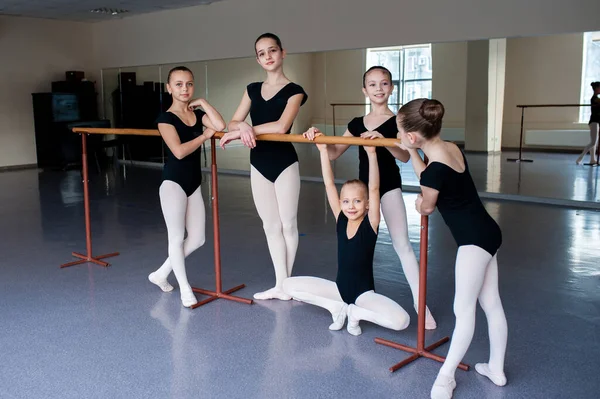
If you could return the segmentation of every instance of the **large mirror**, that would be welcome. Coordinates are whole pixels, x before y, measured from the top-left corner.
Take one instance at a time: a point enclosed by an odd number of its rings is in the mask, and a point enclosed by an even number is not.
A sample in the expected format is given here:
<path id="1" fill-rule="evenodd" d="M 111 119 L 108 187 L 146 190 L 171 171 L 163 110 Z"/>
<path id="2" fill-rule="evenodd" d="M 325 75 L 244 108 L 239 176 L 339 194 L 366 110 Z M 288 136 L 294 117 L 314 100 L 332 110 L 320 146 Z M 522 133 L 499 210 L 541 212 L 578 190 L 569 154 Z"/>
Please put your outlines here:
<path id="1" fill-rule="evenodd" d="M 592 96 L 591 82 L 600 79 L 600 33 L 580 33 L 576 34 L 445 43 L 420 43 L 415 45 L 299 54 L 290 54 L 286 57 L 284 71 L 289 78 L 304 87 L 309 97 L 294 124 L 292 133 L 300 133 L 313 125 L 330 135 L 342 135 L 351 119 L 369 112 L 368 102 L 362 92 L 362 75 L 369 66 L 382 65 L 391 70 L 395 87 L 389 106 L 394 112 L 403 103 L 419 97 L 431 97 L 442 101 L 446 108 L 442 138 L 458 143 L 464 149 L 478 190 L 493 197 L 527 196 L 567 203 L 579 201 L 591 204 L 600 200 L 597 184 L 599 168 L 584 165 L 589 161 L 589 154 L 580 165 L 576 165 L 578 154 L 591 139 L 588 124 L 590 113 L 589 103 Z M 116 127 L 151 128 L 156 115 L 171 104 L 164 87 L 168 72 L 176 64 L 110 69 L 103 70 L 102 103 L 104 115 Z M 253 57 L 245 58 L 182 63 L 194 71 L 197 96 L 205 96 L 229 122 L 248 83 L 264 80 L 264 73 Z M 165 152 L 159 139 L 137 138 L 125 142 L 119 157 L 142 164 L 161 164 Z M 218 163 L 222 172 L 247 174 L 249 169 L 249 150 L 238 143 L 234 143 L 225 150 L 217 149 Z M 296 145 L 303 178 L 310 180 L 321 178 L 316 148 L 311 145 Z M 357 148 L 352 148 L 335 163 L 336 179 L 356 178 L 358 169 Z M 410 164 L 400 164 L 404 187 L 417 190 L 418 183 Z M 517 107 L 543 104 L 562 105 L 554 107 Z M 127 108 L 130 100 L 139 106 L 135 110 Z M 133 92 L 137 93 L 135 102 L 126 96 Z"/>

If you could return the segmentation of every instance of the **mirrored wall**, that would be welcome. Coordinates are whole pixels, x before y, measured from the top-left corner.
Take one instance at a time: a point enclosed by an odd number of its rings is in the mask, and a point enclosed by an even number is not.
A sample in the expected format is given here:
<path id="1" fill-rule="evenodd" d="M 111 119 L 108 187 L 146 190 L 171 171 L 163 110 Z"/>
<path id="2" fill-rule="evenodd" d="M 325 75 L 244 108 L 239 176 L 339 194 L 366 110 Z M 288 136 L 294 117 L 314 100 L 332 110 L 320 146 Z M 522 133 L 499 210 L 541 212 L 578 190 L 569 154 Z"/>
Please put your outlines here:
<path id="1" fill-rule="evenodd" d="M 495 193 L 600 202 L 600 194 L 592 183 L 598 176 L 598 168 L 575 165 L 577 156 L 590 139 L 587 123 L 590 108 L 574 106 L 589 103 L 592 93 L 589 82 L 600 79 L 600 47 L 595 33 L 581 33 L 568 35 L 447 43 L 429 43 L 404 46 L 295 54 L 289 54 L 285 60 L 284 71 L 288 78 L 304 87 L 309 97 L 294 124 L 292 133 L 301 133 L 313 125 L 330 135 L 343 135 L 350 119 L 369 113 L 369 104 L 362 91 L 362 75 L 372 65 L 383 65 L 392 71 L 394 91 L 389 102 L 394 113 L 401 104 L 418 97 L 431 97 L 442 101 L 446 109 L 442 137 L 465 148 L 473 176 L 480 191 Z M 195 97 L 204 97 L 229 121 L 238 105 L 247 84 L 264 79 L 265 75 L 254 57 L 175 64 L 106 69 L 102 71 L 102 113 L 113 127 L 152 128 L 159 113 L 168 109 L 171 104 L 165 85 L 169 70 L 176 65 L 186 65 L 195 74 Z M 165 150 L 160 138 L 132 137 L 123 140 L 118 157 L 141 164 L 162 164 Z M 249 150 L 237 142 L 225 149 L 216 149 L 220 171 L 249 172 Z M 320 178 L 318 157 L 314 145 L 295 145 L 300 158 L 302 177 Z M 357 148 L 352 148 L 335 163 L 336 177 L 341 179 L 356 178 L 358 169 Z M 411 164 L 400 164 L 405 186 L 418 186 Z M 519 157 L 522 115 L 524 119 L 522 140 L 524 157 L 534 162 L 512 162 L 507 159 Z M 541 108 L 519 108 L 522 104 L 571 104 L 571 107 Z"/>

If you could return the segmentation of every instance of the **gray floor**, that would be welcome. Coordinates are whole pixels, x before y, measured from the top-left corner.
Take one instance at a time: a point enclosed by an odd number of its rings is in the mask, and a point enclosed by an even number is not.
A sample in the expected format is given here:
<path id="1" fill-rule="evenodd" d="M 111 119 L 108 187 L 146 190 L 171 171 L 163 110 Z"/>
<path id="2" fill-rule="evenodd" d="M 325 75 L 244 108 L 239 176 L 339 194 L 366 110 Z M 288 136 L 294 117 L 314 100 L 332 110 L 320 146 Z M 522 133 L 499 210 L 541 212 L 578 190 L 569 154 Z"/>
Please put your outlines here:
<path id="1" fill-rule="evenodd" d="M 415 345 L 416 319 L 409 291 L 385 229 L 382 225 L 375 261 L 377 290 L 405 306 L 412 318 L 409 329 L 396 333 L 365 322 L 362 337 L 327 330 L 331 318 L 325 311 L 297 302 L 261 302 L 250 306 L 221 300 L 195 310 L 182 309 L 177 291 L 166 295 L 148 282 L 145 276 L 163 261 L 167 250 L 166 233 L 158 202 L 159 170 L 128 168 L 92 176 L 92 213 L 94 254 L 121 251 L 107 270 L 91 264 L 60 270 L 58 265 L 71 260 L 70 252 L 85 250 L 80 172 L 40 172 L 33 170 L 0 173 L 0 265 L 2 269 L 0 319 L 0 398 L 427 398 L 440 364 L 423 359 L 393 374 L 387 368 L 405 357 L 404 353 L 374 344 L 375 336 Z M 499 256 L 501 291 L 509 323 L 509 343 L 506 364 L 508 386 L 499 389 L 473 371 L 457 373 L 456 398 L 597 398 L 600 387 L 600 261 L 600 213 L 509 202 L 486 202 L 486 207 L 503 228 L 504 244 Z M 247 177 L 222 176 L 220 182 L 224 288 L 243 283 L 248 287 L 238 293 L 247 297 L 273 284 L 273 273 L 259 218 L 254 209 Z M 327 214 L 322 184 L 303 183 L 299 210 L 300 244 L 294 274 L 334 278 L 336 267 L 334 220 Z M 426 334 L 429 342 L 452 333 L 453 265 L 456 248 L 438 213 L 431 217 L 429 257 L 429 306 L 438 320 L 438 330 Z M 209 226 L 207 244 L 188 258 L 188 274 L 194 285 L 206 288 L 214 287 L 212 232 Z M 486 321 L 479 309 L 475 336 L 465 361 L 471 365 L 488 357 Z M 413 209 L 415 194 L 406 194 L 411 241 L 418 252 L 419 217 Z M 204 185 L 204 195 L 210 227 L 209 184 Z M 437 351 L 445 355 L 447 345 Z"/>

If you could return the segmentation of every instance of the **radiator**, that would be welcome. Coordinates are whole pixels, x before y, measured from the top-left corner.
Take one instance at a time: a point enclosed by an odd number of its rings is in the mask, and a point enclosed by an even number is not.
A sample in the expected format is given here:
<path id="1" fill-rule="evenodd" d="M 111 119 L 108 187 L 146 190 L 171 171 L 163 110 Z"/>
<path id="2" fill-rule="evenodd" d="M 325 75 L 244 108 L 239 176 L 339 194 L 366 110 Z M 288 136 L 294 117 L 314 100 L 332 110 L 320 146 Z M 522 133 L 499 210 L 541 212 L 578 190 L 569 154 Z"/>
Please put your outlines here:
<path id="1" fill-rule="evenodd" d="M 524 145 L 535 146 L 567 147 L 583 147 L 589 143 L 590 139 L 590 135 L 589 130 L 527 130 L 526 128 L 524 136 Z"/>

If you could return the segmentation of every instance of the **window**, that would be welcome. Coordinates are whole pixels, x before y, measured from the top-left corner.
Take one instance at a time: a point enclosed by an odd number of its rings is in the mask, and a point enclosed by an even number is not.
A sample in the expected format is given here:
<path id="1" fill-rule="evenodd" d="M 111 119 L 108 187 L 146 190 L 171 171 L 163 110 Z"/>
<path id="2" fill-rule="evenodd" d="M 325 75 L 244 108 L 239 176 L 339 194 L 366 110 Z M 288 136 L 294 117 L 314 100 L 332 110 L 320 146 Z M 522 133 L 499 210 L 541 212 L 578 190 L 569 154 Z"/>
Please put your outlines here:
<path id="1" fill-rule="evenodd" d="M 580 104 L 589 104 L 593 93 L 590 84 L 594 81 L 600 81 L 600 32 L 588 32 L 584 34 L 582 74 L 581 100 Z M 591 111 L 591 107 L 580 107 L 580 123 L 587 123 L 589 120 Z"/>
<path id="2" fill-rule="evenodd" d="M 394 90 L 389 99 L 389 104 L 392 111 L 396 113 L 400 105 L 416 98 L 431 98 L 432 94 L 432 65 L 431 44 L 424 44 L 422 45 L 382 48 L 372 48 L 367 50 L 366 69 L 375 66 L 383 66 L 390 70 L 392 74 L 392 82 L 394 85 Z M 369 112 L 371 106 L 367 105 L 366 112 Z"/>

